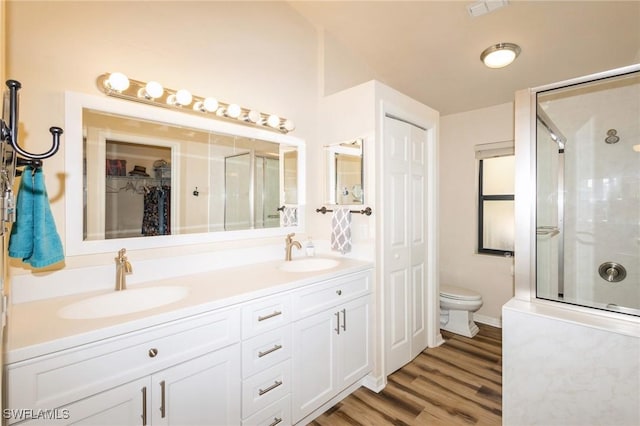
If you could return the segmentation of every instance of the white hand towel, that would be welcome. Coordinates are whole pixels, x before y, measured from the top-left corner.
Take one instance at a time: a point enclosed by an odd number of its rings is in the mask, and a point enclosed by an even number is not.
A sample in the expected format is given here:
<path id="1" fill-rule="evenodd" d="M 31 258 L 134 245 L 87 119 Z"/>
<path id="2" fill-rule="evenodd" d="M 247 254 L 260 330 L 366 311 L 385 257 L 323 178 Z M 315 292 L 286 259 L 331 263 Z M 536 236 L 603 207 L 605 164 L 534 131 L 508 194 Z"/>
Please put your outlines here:
<path id="1" fill-rule="evenodd" d="M 349 208 L 335 208 L 332 217 L 331 246 L 332 250 L 338 251 L 344 254 L 351 251 L 351 213 Z"/>
<path id="2" fill-rule="evenodd" d="M 297 207 L 284 207 L 284 208 L 282 212 L 282 226 L 288 227 L 291 226 L 296 226 L 297 224 Z"/>

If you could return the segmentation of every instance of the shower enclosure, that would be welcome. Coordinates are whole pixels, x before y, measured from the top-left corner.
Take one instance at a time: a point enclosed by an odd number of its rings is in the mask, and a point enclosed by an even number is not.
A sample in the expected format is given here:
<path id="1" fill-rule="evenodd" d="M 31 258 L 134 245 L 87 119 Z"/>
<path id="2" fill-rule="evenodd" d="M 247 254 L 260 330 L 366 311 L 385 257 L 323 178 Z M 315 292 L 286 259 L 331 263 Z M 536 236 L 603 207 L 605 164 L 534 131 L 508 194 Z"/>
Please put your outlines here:
<path id="1" fill-rule="evenodd" d="M 536 297 L 631 315 L 640 315 L 640 72 L 637 68 L 619 75 L 538 91 L 536 97 Z"/>
<path id="2" fill-rule="evenodd" d="M 233 230 L 280 227 L 280 217 L 278 213 L 280 184 L 280 162 L 278 156 L 251 151 L 249 152 L 225 157 L 225 230 Z"/>

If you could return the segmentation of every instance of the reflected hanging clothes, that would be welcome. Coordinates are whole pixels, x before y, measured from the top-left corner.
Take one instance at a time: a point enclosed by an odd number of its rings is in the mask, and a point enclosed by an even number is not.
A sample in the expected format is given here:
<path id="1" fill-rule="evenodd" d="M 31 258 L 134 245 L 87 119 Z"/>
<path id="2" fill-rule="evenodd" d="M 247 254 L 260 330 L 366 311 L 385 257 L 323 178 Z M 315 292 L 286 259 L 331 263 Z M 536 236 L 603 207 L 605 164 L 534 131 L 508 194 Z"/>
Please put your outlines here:
<path id="1" fill-rule="evenodd" d="M 171 225 L 170 221 L 171 215 L 171 186 L 153 186 L 148 188 L 144 196 L 144 210 L 142 224 L 142 235 L 146 236 L 167 235 L 171 235 Z"/>

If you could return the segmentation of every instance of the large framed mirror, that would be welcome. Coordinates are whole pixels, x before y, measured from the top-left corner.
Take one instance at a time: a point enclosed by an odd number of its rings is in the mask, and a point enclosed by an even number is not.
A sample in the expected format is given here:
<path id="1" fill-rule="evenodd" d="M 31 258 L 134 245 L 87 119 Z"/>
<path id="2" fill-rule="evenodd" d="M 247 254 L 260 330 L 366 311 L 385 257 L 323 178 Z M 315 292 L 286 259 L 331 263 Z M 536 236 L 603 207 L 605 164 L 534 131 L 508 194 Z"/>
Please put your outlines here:
<path id="1" fill-rule="evenodd" d="M 68 92 L 66 96 L 66 170 L 67 174 L 66 209 L 66 255 L 86 254 L 115 251 L 122 247 L 137 249 L 283 235 L 290 232 L 302 232 L 304 214 L 304 142 L 296 137 L 242 125 L 116 99 L 97 97 Z"/>
<path id="2" fill-rule="evenodd" d="M 327 145 L 324 148 L 326 160 L 327 186 L 327 203 L 338 205 L 364 205 L 363 153 L 363 139 L 359 138 L 353 140 Z"/>

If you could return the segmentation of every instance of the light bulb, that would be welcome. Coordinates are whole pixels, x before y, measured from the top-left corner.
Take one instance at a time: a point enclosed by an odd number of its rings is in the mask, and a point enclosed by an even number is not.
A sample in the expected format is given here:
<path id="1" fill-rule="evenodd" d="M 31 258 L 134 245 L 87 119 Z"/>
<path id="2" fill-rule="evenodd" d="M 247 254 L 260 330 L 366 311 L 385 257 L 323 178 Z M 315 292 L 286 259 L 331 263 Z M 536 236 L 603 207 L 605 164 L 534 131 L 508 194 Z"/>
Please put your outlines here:
<path id="1" fill-rule="evenodd" d="M 106 87 L 111 90 L 118 91 L 116 92 L 121 92 L 125 90 L 129 87 L 129 81 L 128 77 L 124 74 L 119 72 L 115 72 L 110 74 L 108 78 L 105 82 Z"/>
<path id="2" fill-rule="evenodd" d="M 247 115 L 246 118 L 249 122 L 255 123 L 259 123 L 261 119 L 261 115 L 259 111 L 255 110 L 250 110 Z"/>
<path id="3" fill-rule="evenodd" d="M 150 100 L 158 98 L 162 96 L 164 90 L 161 84 L 154 81 L 146 83 L 145 87 L 140 88 L 137 94 L 139 98 Z"/>
<path id="4" fill-rule="evenodd" d="M 162 85 L 158 82 L 154 81 L 148 81 L 145 87 L 145 90 L 148 96 L 154 99 L 159 98 L 163 95 L 164 91 L 164 89 Z"/>
<path id="5" fill-rule="evenodd" d="M 295 125 L 293 121 L 289 119 L 286 119 L 281 128 L 288 132 L 292 131 L 295 129 Z"/>
<path id="6" fill-rule="evenodd" d="M 213 112 L 217 110 L 219 105 L 217 100 L 216 99 L 211 97 L 208 97 L 204 99 L 203 106 L 205 110 L 209 112 Z"/>
<path id="7" fill-rule="evenodd" d="M 235 104 L 229 104 L 227 108 L 227 113 L 226 111 L 227 116 L 233 118 L 237 118 L 240 116 L 241 112 L 241 108 L 239 105 Z"/>
<path id="8" fill-rule="evenodd" d="M 194 103 L 193 110 L 195 111 L 206 112 L 204 108 L 204 103 L 201 101 L 197 101 Z"/>
<path id="9" fill-rule="evenodd" d="M 184 89 L 181 89 L 176 92 L 175 96 L 175 100 L 177 104 L 184 106 L 191 104 L 192 100 L 192 95 L 189 91 Z"/>
<path id="10" fill-rule="evenodd" d="M 269 116 L 267 120 L 267 125 L 273 128 L 278 128 L 280 123 L 280 118 L 276 115 L 273 114 Z"/>

